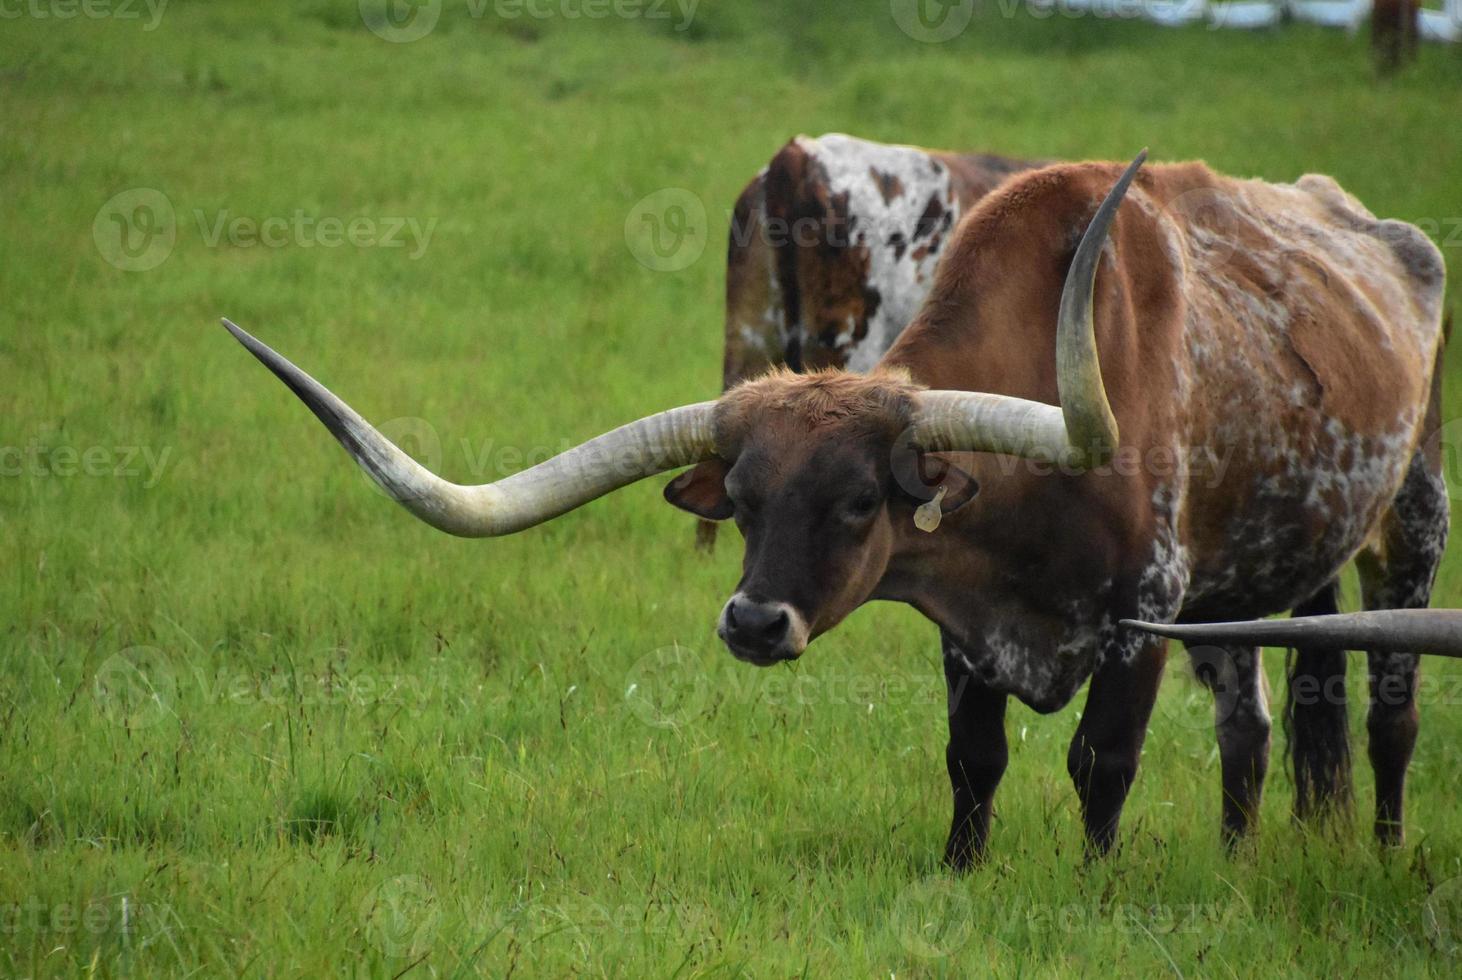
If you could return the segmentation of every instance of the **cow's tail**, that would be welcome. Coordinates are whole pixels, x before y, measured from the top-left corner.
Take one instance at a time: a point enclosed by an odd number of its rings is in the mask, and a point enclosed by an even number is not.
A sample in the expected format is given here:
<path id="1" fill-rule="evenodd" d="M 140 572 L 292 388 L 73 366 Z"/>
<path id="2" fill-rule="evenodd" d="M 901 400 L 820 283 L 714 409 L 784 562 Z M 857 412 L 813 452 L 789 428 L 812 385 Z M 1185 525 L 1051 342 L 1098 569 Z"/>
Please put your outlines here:
<path id="1" fill-rule="evenodd" d="M 1351 762 L 1346 690 L 1346 651 L 1342 649 L 1310 648 L 1302 647 L 1292 651 L 1288 660 L 1286 702 L 1283 719 L 1295 789 L 1295 816 L 1301 820 L 1333 814 L 1348 815 L 1352 806 Z M 1338 613 L 1339 583 L 1334 581 L 1293 611 L 1297 617 Z"/>

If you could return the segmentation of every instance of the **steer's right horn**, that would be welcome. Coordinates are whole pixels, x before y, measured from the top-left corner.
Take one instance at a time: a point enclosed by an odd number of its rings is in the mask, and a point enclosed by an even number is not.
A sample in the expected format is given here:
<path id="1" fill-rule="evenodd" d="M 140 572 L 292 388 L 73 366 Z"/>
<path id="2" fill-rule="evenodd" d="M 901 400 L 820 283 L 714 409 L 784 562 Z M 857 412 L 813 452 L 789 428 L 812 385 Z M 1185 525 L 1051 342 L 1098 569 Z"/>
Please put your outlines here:
<path id="1" fill-rule="evenodd" d="M 386 492 L 424 522 L 449 533 L 465 537 L 489 537 L 510 534 L 550 520 L 611 491 L 655 474 L 697 463 L 714 456 L 713 425 L 714 402 L 689 405 L 643 418 L 600 436 L 547 461 L 491 484 L 466 486 L 444 481 L 414 461 L 335 395 L 282 356 L 225 318 L 222 324 L 306 404 L 353 457 Z"/>
<path id="2" fill-rule="evenodd" d="M 1408 652 L 1462 658 L 1462 610 L 1438 609 L 1384 610 L 1310 617 L 1209 624 L 1156 624 L 1124 619 L 1122 625 L 1192 644 L 1198 643 L 1243 646 L 1280 646 L 1392 652 Z"/>

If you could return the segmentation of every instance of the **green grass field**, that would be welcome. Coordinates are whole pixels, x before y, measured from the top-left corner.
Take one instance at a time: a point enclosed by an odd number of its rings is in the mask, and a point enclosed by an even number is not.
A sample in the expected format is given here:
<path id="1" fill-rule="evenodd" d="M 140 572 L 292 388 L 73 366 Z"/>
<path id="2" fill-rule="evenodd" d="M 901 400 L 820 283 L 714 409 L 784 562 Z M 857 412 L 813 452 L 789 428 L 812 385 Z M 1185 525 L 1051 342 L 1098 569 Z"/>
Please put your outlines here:
<path id="1" fill-rule="evenodd" d="M 897 30 L 886 3 L 704 2 L 683 31 L 674 18 L 514 18 L 452 2 L 427 37 L 394 44 L 371 2 L 173 2 L 154 22 L 141 4 L 62 20 L 41 0 L 0 22 L 0 540 L 9 570 L 0 579 L 0 975 L 200 976 L 735 975 L 1453 975 L 1462 967 L 1462 667 L 1429 663 L 1404 850 L 1382 854 L 1370 843 L 1361 657 L 1351 660 L 1359 819 L 1327 837 L 1291 824 L 1292 786 L 1277 749 L 1258 840 L 1233 859 L 1222 853 L 1211 703 L 1174 656 L 1115 857 L 1086 866 L 1064 756 L 1081 703 L 1049 718 L 1011 707 L 1012 752 L 988 863 L 964 879 L 945 877 L 938 862 L 949 817 L 942 687 L 934 628 L 905 608 L 872 606 L 816 645 L 796 668 L 758 673 L 721 650 L 712 626 L 740 566 L 734 531 L 711 559 L 692 552 L 690 519 L 664 505 L 652 480 L 515 539 L 465 543 L 430 531 L 373 490 L 310 416 L 216 325 L 226 314 L 297 360 L 453 479 L 483 481 L 653 409 L 714 396 L 719 382 L 722 243 L 734 194 L 790 135 L 838 130 L 891 141 L 1069 158 L 1200 157 L 1229 172 L 1289 181 L 1307 171 L 1330 172 L 1379 214 L 1418 221 L 1462 261 L 1462 52 L 1431 47 L 1396 79 L 1374 81 L 1364 38 L 1300 28 L 1253 34 L 987 13 L 952 42 L 920 44 Z M 635 203 L 669 187 L 705 204 L 679 272 L 646 268 Z M 1462 606 L 1462 562 L 1444 569 L 1436 602 Z M 1462 405 L 1462 361 L 1452 357 L 1451 405 Z"/>

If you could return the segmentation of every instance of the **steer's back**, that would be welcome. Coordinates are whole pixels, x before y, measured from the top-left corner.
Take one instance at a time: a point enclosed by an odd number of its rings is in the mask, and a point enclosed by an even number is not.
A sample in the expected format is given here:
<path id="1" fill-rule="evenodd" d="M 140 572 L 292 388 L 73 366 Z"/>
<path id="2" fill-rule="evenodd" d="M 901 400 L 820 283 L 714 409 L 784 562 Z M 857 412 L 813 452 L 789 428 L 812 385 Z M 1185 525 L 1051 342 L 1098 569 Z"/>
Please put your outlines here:
<path id="1" fill-rule="evenodd" d="M 1065 493 L 1061 523 L 1090 542 L 1114 541 L 1116 558 L 1094 567 L 1165 576 L 1199 608 L 1274 612 L 1291 607 L 1324 584 L 1374 533 L 1422 437 L 1440 331 L 1444 271 L 1439 251 L 1415 226 L 1377 219 L 1329 178 L 1309 175 L 1290 185 L 1225 178 L 1196 163 L 1145 168 L 1119 214 L 1096 286 L 1096 324 L 1103 374 L 1121 430 L 1123 472 L 1073 480 L 1055 492 L 1024 471 L 1001 480 L 1005 500 Z M 1055 403 L 1054 314 L 1075 243 L 1120 169 L 1106 164 L 1058 165 L 1014 179 L 980 204 L 963 222 L 926 306 L 886 359 L 931 387 L 985 390 Z"/>
<path id="2" fill-rule="evenodd" d="M 1403 222 L 1379 220 L 1327 176 L 1309 175 L 1290 185 L 1216 178 L 1213 191 L 1190 191 L 1167 203 L 1177 214 L 1170 233 L 1183 244 L 1186 348 L 1174 381 L 1185 396 L 1186 457 L 1190 463 L 1183 537 L 1192 555 L 1190 604 L 1223 609 L 1245 605 L 1288 607 L 1315 590 L 1373 536 L 1422 440 L 1441 330 L 1444 270 L 1440 253 L 1419 229 Z M 1185 196 L 1213 197 L 1210 207 L 1190 208 Z M 1193 448 L 1213 447 L 1197 462 Z"/>

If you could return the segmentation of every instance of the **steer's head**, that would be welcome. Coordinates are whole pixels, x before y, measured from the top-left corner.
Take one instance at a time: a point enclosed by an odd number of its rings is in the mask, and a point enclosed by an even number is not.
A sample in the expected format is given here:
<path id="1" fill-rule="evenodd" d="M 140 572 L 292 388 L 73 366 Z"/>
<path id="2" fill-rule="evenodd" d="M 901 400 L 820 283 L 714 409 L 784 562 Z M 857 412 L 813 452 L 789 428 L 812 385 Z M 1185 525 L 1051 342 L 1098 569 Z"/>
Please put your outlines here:
<path id="1" fill-rule="evenodd" d="M 718 620 L 718 633 L 738 658 L 763 666 L 798 657 L 812 639 L 835 626 L 873 594 L 902 535 L 911 532 L 918 507 L 949 513 L 966 503 L 978 489 L 973 480 L 938 456 L 924 453 L 912 440 L 920 391 L 903 376 L 878 373 L 867 377 L 838 371 L 806 375 L 779 373 L 742 385 L 724 396 L 715 412 L 716 455 L 677 478 L 664 491 L 668 501 L 708 520 L 734 520 L 745 538 L 744 574 Z"/>
<path id="2" fill-rule="evenodd" d="M 328 390 L 271 349 L 226 320 L 228 329 L 303 400 L 378 484 L 420 519 L 452 534 L 475 537 L 509 534 L 542 523 L 622 486 L 655 474 L 693 465 L 665 491 L 671 502 L 706 518 L 736 520 L 746 539 L 743 577 L 720 617 L 720 633 L 737 657 L 763 665 L 798 657 L 812 637 L 829 630 L 874 593 L 901 541 L 915 524 L 927 529 L 976 494 L 976 483 L 938 454 L 945 452 L 986 452 L 1032 457 L 1077 467 L 1103 463 L 1117 446 L 1117 428 L 1103 388 L 1092 319 L 1092 290 L 1108 228 L 1143 157 L 1139 156 L 1103 201 L 1075 253 L 1062 294 L 1057 332 L 1057 378 L 1061 407 L 979 392 L 927 390 L 890 371 L 858 376 L 839 371 L 809 375 L 775 374 L 734 389 L 718 401 L 685 406 L 640 419 L 496 483 L 468 487 L 447 482 L 419 465 Z"/>

